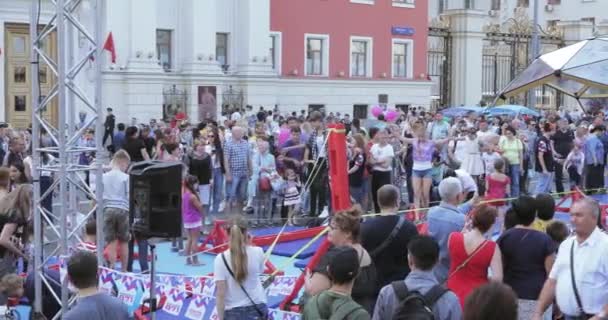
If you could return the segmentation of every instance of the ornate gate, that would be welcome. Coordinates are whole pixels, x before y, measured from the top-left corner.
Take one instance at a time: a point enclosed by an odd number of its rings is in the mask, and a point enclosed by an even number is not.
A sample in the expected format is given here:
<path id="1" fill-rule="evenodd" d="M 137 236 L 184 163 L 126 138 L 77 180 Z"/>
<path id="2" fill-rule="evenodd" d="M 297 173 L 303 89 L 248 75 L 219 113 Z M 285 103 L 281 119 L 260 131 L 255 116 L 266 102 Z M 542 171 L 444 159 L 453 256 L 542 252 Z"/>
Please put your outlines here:
<path id="1" fill-rule="evenodd" d="M 451 90 L 450 86 L 451 56 L 451 38 L 448 25 L 440 20 L 436 20 L 438 21 L 433 23 L 436 25 L 429 28 L 428 41 L 428 69 L 427 73 L 433 84 L 431 102 L 431 109 L 435 110 L 447 107 L 449 103 Z"/>
<path id="2" fill-rule="evenodd" d="M 525 12 L 518 11 L 514 16 L 501 25 L 496 24 L 486 27 L 486 38 L 484 42 L 482 68 L 482 103 L 491 103 L 503 88 L 532 62 L 530 55 L 532 29 L 533 25 Z M 546 30 L 540 29 L 540 54 L 551 52 L 565 45 L 558 29 L 552 28 Z M 538 108 L 549 107 L 553 108 L 559 105 L 562 96 L 552 89 L 543 87 L 535 89 L 536 100 L 532 103 Z M 527 105 L 528 93 L 511 98 L 509 102 L 523 105 Z"/>

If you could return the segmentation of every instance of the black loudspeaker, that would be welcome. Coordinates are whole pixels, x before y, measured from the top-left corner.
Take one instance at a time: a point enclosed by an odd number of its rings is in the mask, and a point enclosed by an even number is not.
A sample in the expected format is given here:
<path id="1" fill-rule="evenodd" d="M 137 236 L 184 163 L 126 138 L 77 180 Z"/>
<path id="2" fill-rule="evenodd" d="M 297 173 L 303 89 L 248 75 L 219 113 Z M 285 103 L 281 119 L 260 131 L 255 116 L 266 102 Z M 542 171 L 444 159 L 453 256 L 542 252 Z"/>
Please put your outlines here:
<path id="1" fill-rule="evenodd" d="M 176 163 L 153 161 L 135 163 L 130 170 L 130 220 L 134 233 L 147 238 L 154 237 L 170 238 L 181 237 L 182 223 L 181 206 L 182 164 Z"/>

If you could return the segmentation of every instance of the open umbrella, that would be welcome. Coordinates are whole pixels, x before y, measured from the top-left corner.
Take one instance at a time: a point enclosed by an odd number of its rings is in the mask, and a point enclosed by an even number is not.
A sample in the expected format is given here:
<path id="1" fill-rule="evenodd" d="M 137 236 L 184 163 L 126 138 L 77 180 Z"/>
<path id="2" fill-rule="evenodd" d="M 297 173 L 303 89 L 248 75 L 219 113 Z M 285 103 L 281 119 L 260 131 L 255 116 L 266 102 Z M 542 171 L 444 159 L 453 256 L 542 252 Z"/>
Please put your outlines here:
<path id="1" fill-rule="evenodd" d="M 460 117 L 465 115 L 471 111 L 472 111 L 478 114 L 481 114 L 484 109 L 484 108 L 476 106 L 461 106 L 457 107 L 452 107 L 445 109 L 439 111 L 445 116 L 450 117 Z"/>
<path id="2" fill-rule="evenodd" d="M 536 87 L 546 85 L 574 98 L 579 99 L 603 98 L 608 97 L 608 35 L 585 40 L 543 55 L 535 60 L 503 89 L 499 95 L 500 98 L 505 99 Z"/>
<path id="3" fill-rule="evenodd" d="M 488 108 L 484 113 L 492 116 L 503 115 L 507 115 L 511 116 L 520 115 L 540 116 L 540 114 L 536 111 L 531 109 L 524 106 L 516 105 L 499 105 L 499 106 Z"/>

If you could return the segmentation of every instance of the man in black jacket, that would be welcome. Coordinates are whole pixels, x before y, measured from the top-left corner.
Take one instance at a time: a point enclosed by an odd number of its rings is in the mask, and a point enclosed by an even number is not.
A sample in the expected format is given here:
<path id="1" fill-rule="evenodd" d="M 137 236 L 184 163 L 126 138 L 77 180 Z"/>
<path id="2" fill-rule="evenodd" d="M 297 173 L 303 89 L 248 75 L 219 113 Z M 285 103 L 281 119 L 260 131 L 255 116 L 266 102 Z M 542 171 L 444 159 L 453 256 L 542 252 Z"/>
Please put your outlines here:
<path id="1" fill-rule="evenodd" d="M 110 137 L 111 141 L 111 144 L 113 144 L 114 131 L 115 125 L 115 117 L 112 112 L 113 112 L 112 108 L 107 108 L 107 115 L 104 124 L 104 133 L 102 145 L 105 145 L 108 137 Z"/>
<path id="2" fill-rule="evenodd" d="M 563 181 L 563 165 L 568 155 L 573 148 L 574 144 L 574 132 L 569 127 L 568 121 L 565 119 L 558 120 L 558 129 L 551 138 L 551 142 L 553 143 L 554 156 L 555 160 L 554 166 L 555 172 L 555 178 L 556 192 L 560 193 L 564 192 Z"/>

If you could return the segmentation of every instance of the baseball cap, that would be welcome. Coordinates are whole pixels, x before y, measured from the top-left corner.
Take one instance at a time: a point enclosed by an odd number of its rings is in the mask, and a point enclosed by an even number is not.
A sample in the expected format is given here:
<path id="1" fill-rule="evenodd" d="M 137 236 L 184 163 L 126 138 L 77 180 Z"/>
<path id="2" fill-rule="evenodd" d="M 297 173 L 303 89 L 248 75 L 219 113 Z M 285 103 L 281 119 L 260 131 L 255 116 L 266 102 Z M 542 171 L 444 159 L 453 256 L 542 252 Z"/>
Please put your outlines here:
<path id="1" fill-rule="evenodd" d="M 349 246 L 341 246 L 331 249 L 334 254 L 329 263 L 329 274 L 332 280 L 337 283 L 340 284 L 346 283 L 352 280 L 357 276 L 360 265 L 359 262 L 359 256 L 356 250 Z"/>

